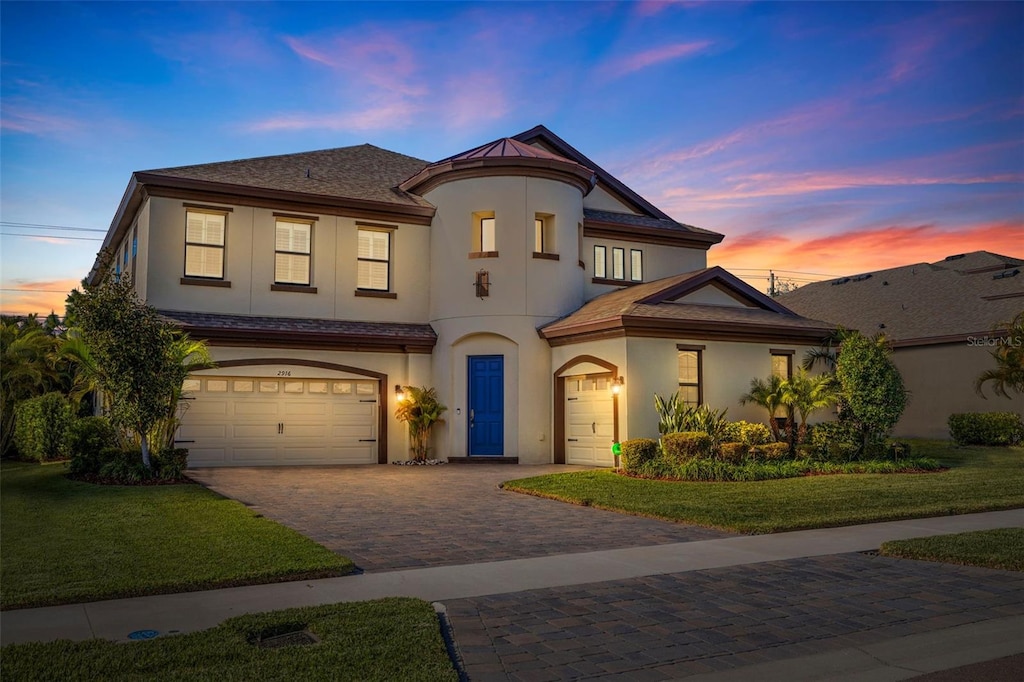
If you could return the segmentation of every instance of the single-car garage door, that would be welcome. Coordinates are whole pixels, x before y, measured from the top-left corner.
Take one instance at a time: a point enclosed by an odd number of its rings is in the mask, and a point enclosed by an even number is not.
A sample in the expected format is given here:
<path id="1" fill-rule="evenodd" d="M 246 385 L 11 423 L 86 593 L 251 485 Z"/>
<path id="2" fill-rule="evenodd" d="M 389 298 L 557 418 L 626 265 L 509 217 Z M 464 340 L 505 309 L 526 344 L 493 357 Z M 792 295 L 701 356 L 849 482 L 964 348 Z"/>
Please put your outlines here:
<path id="1" fill-rule="evenodd" d="M 566 463 L 599 466 L 614 466 L 614 457 L 611 451 L 614 434 L 613 400 L 608 378 L 568 377 L 566 381 L 566 406 L 565 410 L 566 428 Z"/>
<path id="2" fill-rule="evenodd" d="M 305 464 L 361 464 L 377 462 L 378 382 L 374 380 L 288 379 L 251 377 L 193 376 L 183 386 L 183 414 L 177 440 L 180 446 L 189 448 L 189 467 Z"/>

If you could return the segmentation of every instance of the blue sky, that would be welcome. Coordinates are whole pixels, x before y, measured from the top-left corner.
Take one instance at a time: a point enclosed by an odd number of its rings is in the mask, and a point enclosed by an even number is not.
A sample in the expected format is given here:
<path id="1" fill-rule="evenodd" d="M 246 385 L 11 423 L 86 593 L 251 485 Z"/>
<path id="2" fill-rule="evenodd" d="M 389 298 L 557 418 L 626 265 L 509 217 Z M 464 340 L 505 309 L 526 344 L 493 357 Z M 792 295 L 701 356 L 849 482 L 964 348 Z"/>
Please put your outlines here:
<path id="1" fill-rule="evenodd" d="M 1024 3 L 403 3 L 1 3 L 0 144 L 0 236 L 3 312 L 48 312 L 89 271 L 101 233 L 36 228 L 41 225 L 106 229 L 132 171 L 365 143 L 433 160 L 543 123 L 678 220 L 725 233 L 726 241 L 710 250 L 709 259 L 759 283 L 763 268 L 839 275 L 923 261 L 979 248 L 1024 257 Z"/>

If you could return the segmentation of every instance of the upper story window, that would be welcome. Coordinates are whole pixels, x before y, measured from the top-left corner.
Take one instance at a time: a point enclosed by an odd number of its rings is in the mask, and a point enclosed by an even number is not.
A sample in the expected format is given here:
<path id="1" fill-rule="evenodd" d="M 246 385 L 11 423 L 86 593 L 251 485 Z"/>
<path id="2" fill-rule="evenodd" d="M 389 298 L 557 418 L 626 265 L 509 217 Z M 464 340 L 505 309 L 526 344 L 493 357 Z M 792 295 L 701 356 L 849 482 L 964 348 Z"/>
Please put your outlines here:
<path id="1" fill-rule="evenodd" d="M 630 280 L 636 282 L 643 282 L 643 251 L 636 249 L 632 249 L 630 252 L 630 259 L 631 263 L 630 272 Z"/>
<path id="2" fill-rule="evenodd" d="M 702 360 L 703 346 L 697 346 L 677 345 L 678 359 L 678 372 L 679 396 L 685 405 L 695 407 L 703 403 Z"/>
<path id="3" fill-rule="evenodd" d="M 534 219 L 534 254 L 537 256 L 544 255 L 556 257 L 555 231 L 555 218 L 553 214 L 537 213 Z"/>
<path id="4" fill-rule="evenodd" d="M 470 257 L 498 257 L 496 242 L 496 220 L 494 211 L 481 211 L 472 213 L 472 245 Z"/>
<path id="5" fill-rule="evenodd" d="M 625 250 L 620 247 L 612 247 L 612 279 L 621 280 L 625 279 L 625 267 L 624 263 L 625 257 Z"/>
<path id="6" fill-rule="evenodd" d="M 307 286 L 311 284 L 311 257 L 312 223 L 308 222 L 278 218 L 276 222 L 275 245 L 275 283 Z"/>
<path id="7" fill-rule="evenodd" d="M 382 291 L 389 291 L 390 283 L 391 231 L 359 228 L 358 235 L 357 288 L 361 290 Z"/>
<path id="8" fill-rule="evenodd" d="M 788 379 L 792 377 L 793 367 L 793 358 L 795 354 L 795 350 L 789 350 L 771 349 L 771 374 L 782 379 Z"/>
<path id="9" fill-rule="evenodd" d="M 605 278 L 607 275 L 607 250 L 605 246 L 596 245 L 594 248 L 594 278 Z"/>
<path id="10" fill-rule="evenodd" d="M 185 264 L 184 271 L 185 277 L 194 277 L 214 279 L 223 279 L 226 224 L 226 213 L 220 213 L 192 210 L 186 210 Z"/>

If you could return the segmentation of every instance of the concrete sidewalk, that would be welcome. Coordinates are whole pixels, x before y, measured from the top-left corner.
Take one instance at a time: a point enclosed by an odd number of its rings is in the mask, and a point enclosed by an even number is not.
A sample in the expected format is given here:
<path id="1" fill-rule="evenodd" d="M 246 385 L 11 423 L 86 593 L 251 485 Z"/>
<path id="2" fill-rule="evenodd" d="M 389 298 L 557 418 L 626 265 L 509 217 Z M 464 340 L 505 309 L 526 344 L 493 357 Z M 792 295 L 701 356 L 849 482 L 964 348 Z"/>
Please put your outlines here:
<path id="1" fill-rule="evenodd" d="M 360 575 L 329 579 L 262 585 L 3 612 L 0 616 L 0 640 L 3 644 L 60 639 L 82 640 L 96 637 L 124 641 L 135 630 L 154 630 L 162 634 L 203 630 L 236 615 L 302 606 L 374 599 L 389 596 L 408 596 L 437 601 L 702 570 L 712 568 L 871 550 L 885 541 L 985 529 L 1024 526 L 1024 509 L 754 536 L 749 536 L 495 562 Z"/>

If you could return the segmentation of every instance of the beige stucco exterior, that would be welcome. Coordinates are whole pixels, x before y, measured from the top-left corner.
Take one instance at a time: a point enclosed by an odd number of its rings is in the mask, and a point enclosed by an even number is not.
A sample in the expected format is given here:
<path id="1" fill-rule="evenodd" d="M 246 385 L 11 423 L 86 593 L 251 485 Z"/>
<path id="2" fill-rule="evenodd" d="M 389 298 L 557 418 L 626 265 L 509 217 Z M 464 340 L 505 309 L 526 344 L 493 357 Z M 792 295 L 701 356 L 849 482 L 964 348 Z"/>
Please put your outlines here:
<path id="1" fill-rule="evenodd" d="M 893 362 L 899 370 L 910 395 L 907 407 L 893 432 L 894 436 L 945 439 L 950 437 L 947 422 L 949 415 L 955 413 L 1008 411 L 1024 415 L 1024 397 L 1017 395 L 1011 398 L 996 396 L 989 385 L 984 392 L 986 399 L 975 392 L 975 381 L 982 372 L 996 367 L 989 348 L 979 338 L 973 345 L 966 340 L 956 343 L 896 348 L 892 356 Z"/>

